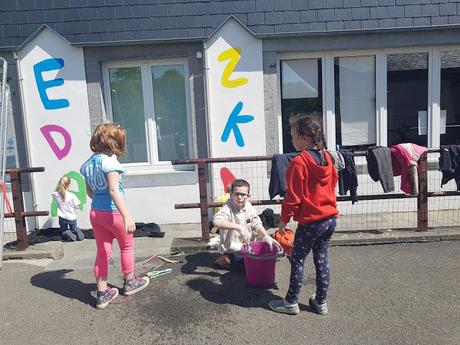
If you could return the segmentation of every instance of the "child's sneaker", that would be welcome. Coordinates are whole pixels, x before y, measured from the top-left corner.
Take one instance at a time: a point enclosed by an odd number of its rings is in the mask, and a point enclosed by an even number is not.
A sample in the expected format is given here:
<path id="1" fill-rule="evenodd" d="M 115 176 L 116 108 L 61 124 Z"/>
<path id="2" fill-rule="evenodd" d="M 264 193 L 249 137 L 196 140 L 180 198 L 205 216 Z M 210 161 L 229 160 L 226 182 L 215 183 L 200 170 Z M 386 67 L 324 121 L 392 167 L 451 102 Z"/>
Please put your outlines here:
<path id="1" fill-rule="evenodd" d="M 85 239 L 84 233 L 80 230 L 82 229 L 77 228 L 76 231 L 76 235 L 77 241 L 81 241 Z"/>
<path id="2" fill-rule="evenodd" d="M 63 232 L 62 232 L 61 236 L 64 241 L 70 241 L 72 242 L 77 241 L 77 237 L 71 230 L 67 230 Z"/>
<path id="3" fill-rule="evenodd" d="M 321 304 L 318 303 L 315 295 L 312 295 L 309 300 L 309 303 L 310 307 L 314 308 L 317 313 L 321 315 L 325 315 L 329 312 L 328 311 L 327 303 L 325 302 Z"/>
<path id="4" fill-rule="evenodd" d="M 135 276 L 127 281 L 125 278 L 123 290 L 122 291 L 123 295 L 129 296 L 134 294 L 144 289 L 148 285 L 150 281 L 148 277 L 141 277 Z"/>
<path id="5" fill-rule="evenodd" d="M 96 294 L 96 308 L 99 309 L 103 309 L 107 307 L 109 303 L 113 301 L 119 294 L 119 292 L 117 288 L 108 288 L 104 291 L 97 291 Z"/>
<path id="6" fill-rule="evenodd" d="M 276 312 L 283 313 L 291 315 L 296 315 L 298 314 L 300 310 L 298 304 L 299 303 L 291 304 L 289 303 L 284 299 L 280 300 L 273 300 L 269 302 L 269 305 L 270 309 Z"/>

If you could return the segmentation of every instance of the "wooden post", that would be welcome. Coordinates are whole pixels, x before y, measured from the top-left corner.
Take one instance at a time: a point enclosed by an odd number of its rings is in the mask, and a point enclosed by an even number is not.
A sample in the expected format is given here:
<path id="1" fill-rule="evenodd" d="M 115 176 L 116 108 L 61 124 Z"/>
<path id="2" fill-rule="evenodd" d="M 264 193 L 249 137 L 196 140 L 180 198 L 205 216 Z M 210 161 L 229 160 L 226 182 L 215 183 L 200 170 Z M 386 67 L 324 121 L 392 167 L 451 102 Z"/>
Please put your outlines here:
<path id="1" fill-rule="evenodd" d="M 199 159 L 197 164 L 198 166 L 199 188 L 200 202 L 201 219 L 202 239 L 204 241 L 209 241 L 209 226 L 208 203 L 208 199 L 206 183 L 207 169 L 207 162 L 203 159 Z"/>
<path id="2" fill-rule="evenodd" d="M 17 238 L 17 251 L 25 250 L 28 246 L 27 229 L 26 231 L 25 217 L 23 217 L 24 207 L 23 197 L 22 192 L 21 179 L 20 172 L 16 169 L 10 169 L 9 172 L 11 184 L 12 198 L 13 196 L 14 214 L 15 222 Z"/>
<path id="3" fill-rule="evenodd" d="M 423 153 L 419 160 L 418 171 L 418 183 L 419 187 L 417 201 L 417 231 L 428 231 L 428 190 L 427 186 L 428 178 L 428 170 L 427 153 Z"/>

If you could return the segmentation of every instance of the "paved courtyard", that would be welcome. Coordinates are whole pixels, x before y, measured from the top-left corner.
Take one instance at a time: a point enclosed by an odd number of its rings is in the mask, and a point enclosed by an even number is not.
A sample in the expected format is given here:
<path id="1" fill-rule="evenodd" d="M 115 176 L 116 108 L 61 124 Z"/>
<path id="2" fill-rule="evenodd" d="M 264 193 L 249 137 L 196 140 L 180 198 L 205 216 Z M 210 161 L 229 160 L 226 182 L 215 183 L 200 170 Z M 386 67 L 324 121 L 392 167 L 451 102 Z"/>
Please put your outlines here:
<path id="1" fill-rule="evenodd" d="M 301 300 L 301 313 L 296 316 L 275 314 L 267 309 L 269 299 L 282 297 L 287 289 L 289 264 L 286 258 L 277 263 L 277 287 L 266 290 L 247 288 L 244 276 L 211 268 L 210 263 L 218 253 L 206 252 L 181 257 L 182 264 L 168 266 L 174 269 L 171 274 L 156 278 L 146 290 L 131 298 L 121 297 L 104 311 L 93 309 L 94 300 L 89 292 L 95 288 L 90 265 L 93 258 L 73 256 L 62 261 L 51 262 L 46 260 L 5 262 L 0 274 L 0 287 L 2 294 L 0 301 L 0 336 L 4 344 L 241 344 L 383 344 L 456 345 L 460 343 L 460 299 L 459 293 L 460 241 L 344 247 L 332 247 L 330 252 L 332 277 L 329 299 L 329 316 L 315 315 L 305 303 L 314 290 L 313 265 L 309 257 Z M 120 286 L 121 279 L 118 272 L 118 260 L 114 259 L 111 269 L 111 282 Z M 159 262 L 154 259 L 151 266 L 138 264 L 139 271 L 146 270 Z M 87 252 L 81 250 L 81 256 L 86 256 Z"/>

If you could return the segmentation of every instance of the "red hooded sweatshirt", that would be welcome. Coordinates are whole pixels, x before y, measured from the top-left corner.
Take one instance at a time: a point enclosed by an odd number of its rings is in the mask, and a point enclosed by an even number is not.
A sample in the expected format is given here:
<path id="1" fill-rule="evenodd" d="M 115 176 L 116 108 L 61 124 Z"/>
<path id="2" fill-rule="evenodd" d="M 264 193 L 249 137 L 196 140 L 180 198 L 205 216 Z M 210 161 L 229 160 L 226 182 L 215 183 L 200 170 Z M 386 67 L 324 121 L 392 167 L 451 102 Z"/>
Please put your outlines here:
<path id="1" fill-rule="evenodd" d="M 337 215 L 338 211 L 336 207 L 336 192 L 335 190 L 338 179 L 338 174 L 328 153 L 324 155 L 327 162 L 327 166 L 319 166 L 308 151 L 304 151 L 290 162 L 286 172 L 286 177 L 287 191 L 282 204 L 281 219 L 284 223 L 288 223 L 291 217 L 292 217 L 301 224 L 309 223 Z"/>

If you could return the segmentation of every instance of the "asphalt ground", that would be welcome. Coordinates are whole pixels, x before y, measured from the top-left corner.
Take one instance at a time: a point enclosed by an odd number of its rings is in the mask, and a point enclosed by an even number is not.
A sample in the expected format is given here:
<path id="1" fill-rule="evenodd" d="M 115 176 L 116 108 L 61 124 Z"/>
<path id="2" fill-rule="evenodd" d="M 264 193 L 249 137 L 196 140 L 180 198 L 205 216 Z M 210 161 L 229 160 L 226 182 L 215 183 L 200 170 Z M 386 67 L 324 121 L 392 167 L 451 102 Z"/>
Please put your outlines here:
<path id="1" fill-rule="evenodd" d="M 89 292 L 95 288 L 91 269 L 85 264 L 81 269 L 68 263 L 67 268 L 59 267 L 46 261 L 5 261 L 0 274 L 0 343 L 5 344 L 261 344 L 402 344 L 431 344 L 460 345 L 460 241 L 341 247 L 330 247 L 331 283 L 328 300 L 329 314 L 325 316 L 316 315 L 308 306 L 308 296 L 314 292 L 314 270 L 310 255 L 307 262 L 306 275 L 300 299 L 301 312 L 296 316 L 277 314 L 266 308 L 269 300 L 283 297 L 287 289 L 290 263 L 284 258 L 277 262 L 276 287 L 267 290 L 248 288 L 244 275 L 214 269 L 210 265 L 218 253 L 206 252 L 181 257 L 183 264 L 165 264 L 162 268 L 171 267 L 174 272 L 152 280 L 147 289 L 132 297 L 120 297 L 104 311 L 94 309 L 94 299 Z M 117 286 L 122 286 L 117 260 L 111 264 L 111 281 Z M 145 265 L 138 263 L 138 273 L 145 272 L 161 262 L 156 259 Z"/>

